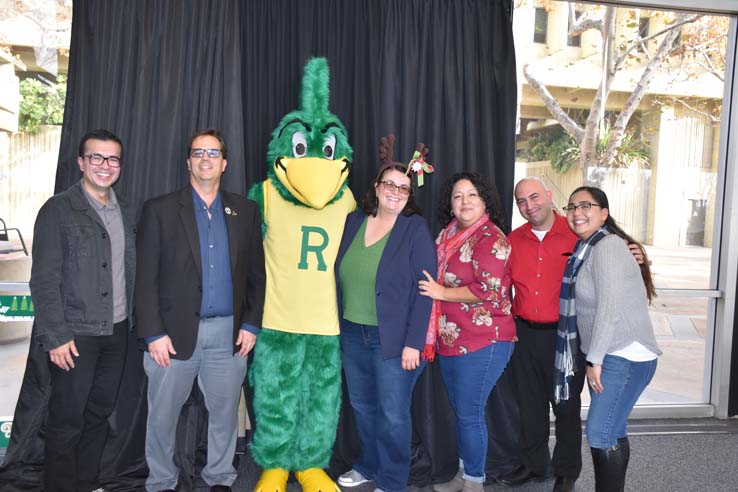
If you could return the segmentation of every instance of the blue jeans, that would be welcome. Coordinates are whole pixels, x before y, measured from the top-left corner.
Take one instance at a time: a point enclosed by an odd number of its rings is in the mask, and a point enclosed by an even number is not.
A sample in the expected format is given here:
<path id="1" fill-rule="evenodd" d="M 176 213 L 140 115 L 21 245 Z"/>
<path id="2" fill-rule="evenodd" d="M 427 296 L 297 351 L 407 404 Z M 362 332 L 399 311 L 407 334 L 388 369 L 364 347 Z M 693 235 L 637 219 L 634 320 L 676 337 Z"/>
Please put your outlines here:
<path id="1" fill-rule="evenodd" d="M 383 357 L 377 327 L 345 322 L 340 338 L 344 371 L 346 377 L 350 402 L 354 413 L 361 449 L 359 461 L 352 467 L 366 478 L 375 481 L 376 487 L 386 492 L 403 492 L 407 490 L 410 462 L 412 427 L 410 408 L 413 388 L 426 363 L 413 371 L 404 371 L 401 366 L 401 357 L 387 359 Z"/>
<path id="2" fill-rule="evenodd" d="M 634 362 L 618 356 L 606 355 L 603 361 L 601 379 L 604 392 L 596 393 L 590 388 L 591 402 L 588 415 L 586 430 L 589 447 L 600 449 L 607 449 L 617 444 L 617 438 L 627 437 L 627 419 L 637 400 L 651 380 L 655 372 L 657 364 L 657 359 L 645 362 Z"/>
<path id="3" fill-rule="evenodd" d="M 488 398 L 497 381 L 505 369 L 512 354 L 514 346 L 513 342 L 497 342 L 476 351 L 464 355 L 454 356 L 439 356 L 440 366 L 449 400 L 456 416 L 456 429 L 458 453 L 464 469 L 463 479 L 483 484 L 485 477 L 485 470 L 488 440 L 485 413 Z"/>

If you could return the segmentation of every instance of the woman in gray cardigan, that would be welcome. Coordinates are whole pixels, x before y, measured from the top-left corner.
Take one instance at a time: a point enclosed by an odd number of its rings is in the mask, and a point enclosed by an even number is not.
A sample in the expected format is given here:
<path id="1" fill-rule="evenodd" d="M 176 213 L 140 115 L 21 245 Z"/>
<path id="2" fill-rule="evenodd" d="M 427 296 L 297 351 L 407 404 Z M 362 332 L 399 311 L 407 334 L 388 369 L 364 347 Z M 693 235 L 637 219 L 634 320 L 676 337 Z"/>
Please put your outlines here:
<path id="1" fill-rule="evenodd" d="M 609 213 L 609 204 L 604 191 L 594 187 L 581 187 L 573 192 L 566 207 L 568 225 L 580 239 L 568 263 L 562 286 L 562 324 L 571 326 L 573 317 L 587 365 L 586 372 L 591 398 L 586 431 L 593 458 L 597 491 L 623 491 L 629 455 L 629 444 L 626 431 L 627 419 L 637 400 L 654 375 L 657 358 L 661 351 L 656 342 L 648 311 L 648 305 L 655 294 L 647 258 L 639 268 L 626 243 L 636 242 L 618 227 Z"/>

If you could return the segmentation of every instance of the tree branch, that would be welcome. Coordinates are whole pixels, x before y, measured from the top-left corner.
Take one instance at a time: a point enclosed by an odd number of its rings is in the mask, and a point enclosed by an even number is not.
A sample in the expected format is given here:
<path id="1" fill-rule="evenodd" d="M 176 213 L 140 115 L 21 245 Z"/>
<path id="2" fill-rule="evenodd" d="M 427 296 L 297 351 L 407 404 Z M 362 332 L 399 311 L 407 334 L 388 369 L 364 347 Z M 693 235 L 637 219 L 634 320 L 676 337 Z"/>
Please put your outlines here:
<path id="1" fill-rule="evenodd" d="M 668 54 L 680 32 L 672 27 L 667 33 L 657 51 L 642 73 L 641 77 L 627 101 L 611 129 L 609 141 L 603 159 L 604 165 L 609 165 L 612 161 L 616 152 L 622 141 L 627 124 L 639 105 L 645 95 L 647 89 L 650 82 L 656 74 L 656 70 Z M 679 14 L 677 25 L 683 25 L 686 14 Z"/>
<path id="2" fill-rule="evenodd" d="M 709 56 L 706 53 L 702 52 L 701 57 L 705 60 L 706 64 L 696 61 L 697 64 L 709 73 L 713 75 L 717 78 L 722 82 L 724 82 L 724 73 L 718 72 Z"/>
<path id="3" fill-rule="evenodd" d="M 595 29 L 602 32 L 603 24 L 602 19 L 589 18 L 582 14 L 577 20 L 573 2 L 569 6 L 569 24 L 570 28 L 568 34 L 570 36 L 576 36 L 589 29 Z"/>
<path id="4" fill-rule="evenodd" d="M 579 125 L 567 114 L 541 81 L 531 74 L 528 69 L 528 65 L 524 65 L 523 69 L 523 73 L 530 86 L 539 96 L 550 113 L 572 137 L 580 145 L 585 131 Z"/>
<path id="5" fill-rule="evenodd" d="M 601 20 L 588 18 L 580 21 L 576 24 L 572 26 L 572 28 L 569 32 L 569 36 L 574 36 L 582 33 L 587 30 L 591 29 L 595 29 L 601 32 L 602 24 Z"/>
<path id="6" fill-rule="evenodd" d="M 674 104 L 679 104 L 685 107 L 691 111 L 695 113 L 703 116 L 709 119 L 713 123 L 720 123 L 720 117 L 717 117 L 705 111 L 700 110 L 692 106 L 683 100 L 672 96 L 667 98 Z M 659 104 L 664 104 L 659 98 L 658 100 Z"/>
<path id="7" fill-rule="evenodd" d="M 678 18 L 684 20 L 679 20 L 670 26 L 658 32 L 642 38 L 639 37 L 631 43 L 626 50 L 619 55 L 615 63 L 615 71 L 619 70 L 630 52 L 649 41 L 666 33 L 672 32 L 683 25 L 694 22 L 699 19 L 703 15 L 695 15 L 687 18 L 684 14 L 680 14 Z"/>
<path id="8" fill-rule="evenodd" d="M 614 74 L 613 69 L 613 60 L 615 29 L 615 7 L 607 7 L 603 19 L 603 26 L 602 34 L 603 38 L 602 53 L 602 76 L 597 90 L 592 102 L 586 123 L 584 135 L 580 148 L 580 164 L 583 174 L 584 183 L 588 181 L 587 168 L 597 162 L 597 138 L 600 125 L 603 120 L 605 109 L 605 105 L 610 89 Z"/>

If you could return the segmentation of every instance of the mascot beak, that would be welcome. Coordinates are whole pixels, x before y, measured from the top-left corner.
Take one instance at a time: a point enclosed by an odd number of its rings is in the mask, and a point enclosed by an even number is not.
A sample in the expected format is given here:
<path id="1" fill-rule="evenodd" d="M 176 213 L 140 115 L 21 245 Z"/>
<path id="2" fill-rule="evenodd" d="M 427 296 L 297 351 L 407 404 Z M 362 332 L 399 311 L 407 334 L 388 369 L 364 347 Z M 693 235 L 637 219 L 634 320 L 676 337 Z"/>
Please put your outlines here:
<path id="1" fill-rule="evenodd" d="M 294 197 L 304 204 L 312 208 L 320 210 L 336 196 L 349 174 L 348 160 L 344 158 L 333 160 L 312 157 L 294 158 L 278 157 L 275 162 L 275 175 Z"/>

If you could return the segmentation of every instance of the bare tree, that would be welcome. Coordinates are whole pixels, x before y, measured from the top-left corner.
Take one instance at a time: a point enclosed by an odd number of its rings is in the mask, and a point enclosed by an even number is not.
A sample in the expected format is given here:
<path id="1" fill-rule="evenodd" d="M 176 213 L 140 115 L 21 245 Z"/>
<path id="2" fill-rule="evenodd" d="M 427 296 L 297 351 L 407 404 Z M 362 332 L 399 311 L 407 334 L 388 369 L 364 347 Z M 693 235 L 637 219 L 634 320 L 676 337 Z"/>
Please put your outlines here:
<path id="1" fill-rule="evenodd" d="M 572 137 L 580 147 L 580 165 L 586 183 L 588 179 L 588 167 L 596 165 L 610 166 L 614 161 L 620 146 L 625 136 L 628 123 L 644 97 L 651 81 L 664 61 L 672 51 L 680 35 L 682 26 L 696 21 L 702 16 L 696 15 L 680 14 L 668 25 L 658 32 L 645 36 L 636 29 L 630 39 L 616 45 L 616 7 L 608 6 L 588 9 L 577 16 L 573 3 L 569 3 L 569 35 L 574 36 L 591 29 L 599 31 L 602 41 L 601 59 L 602 73 L 584 127 L 571 118 L 542 82 L 531 71 L 527 65 L 523 67 L 523 73 L 530 86 L 539 96 L 551 114 Z M 625 65 L 627 61 L 634 58 L 633 52 L 640 49 L 647 58 L 647 62 L 627 101 L 616 117 L 615 122 L 607 128 L 604 121 L 605 104 L 610 93 L 612 83 L 617 74 Z M 606 149 L 598 154 L 596 144 L 604 131 L 609 131 Z M 653 40 L 658 41 L 658 47 L 654 50 L 647 50 L 647 43 Z"/>

